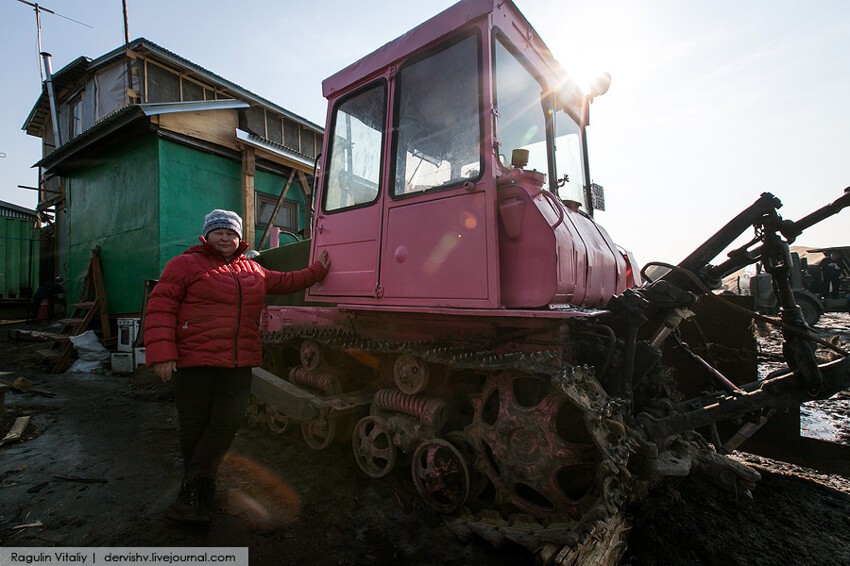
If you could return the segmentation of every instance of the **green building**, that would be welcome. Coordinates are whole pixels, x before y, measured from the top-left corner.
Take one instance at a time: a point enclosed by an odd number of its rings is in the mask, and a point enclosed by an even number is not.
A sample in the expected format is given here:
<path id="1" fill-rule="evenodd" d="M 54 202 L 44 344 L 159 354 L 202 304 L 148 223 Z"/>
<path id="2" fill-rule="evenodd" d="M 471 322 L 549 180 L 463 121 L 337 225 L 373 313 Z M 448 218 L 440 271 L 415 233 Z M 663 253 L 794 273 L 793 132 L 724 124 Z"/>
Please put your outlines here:
<path id="1" fill-rule="evenodd" d="M 44 88 L 23 127 L 28 134 L 42 138 L 43 158 L 36 164 L 40 169 L 39 212 L 50 212 L 56 221 L 46 229 L 49 264 L 42 265 L 42 276 L 60 276 L 68 282 L 67 297 L 71 303 L 77 298 L 93 247 L 99 246 L 109 312 L 113 316 L 131 316 L 141 311 L 145 279 L 157 279 L 165 262 L 196 242 L 206 213 L 215 207 L 238 211 L 243 217 L 245 239 L 255 250 L 269 247 L 269 234 L 281 230 L 280 242 L 304 237 L 309 225 L 309 206 L 314 159 L 320 149 L 322 128 L 244 89 L 147 40 L 138 39 L 95 60 L 80 57 L 47 79 Z"/>
<path id="2" fill-rule="evenodd" d="M 36 211 L 0 200 L 0 310 L 10 305 L 26 305 L 40 282 L 39 266 L 40 248 L 40 228 Z"/>

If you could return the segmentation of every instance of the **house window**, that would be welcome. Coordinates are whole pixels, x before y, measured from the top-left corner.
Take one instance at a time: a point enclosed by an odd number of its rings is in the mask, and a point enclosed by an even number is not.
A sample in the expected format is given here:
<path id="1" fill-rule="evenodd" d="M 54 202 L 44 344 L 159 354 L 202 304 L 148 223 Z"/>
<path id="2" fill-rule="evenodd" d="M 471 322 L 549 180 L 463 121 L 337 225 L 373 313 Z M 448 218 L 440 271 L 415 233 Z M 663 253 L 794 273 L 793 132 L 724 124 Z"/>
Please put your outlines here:
<path id="1" fill-rule="evenodd" d="M 281 120 L 279 116 L 271 113 L 267 113 L 267 136 L 270 141 L 280 144 L 283 142 L 283 136 Z"/>
<path id="2" fill-rule="evenodd" d="M 201 85 L 185 78 L 182 81 L 182 101 L 204 101 L 204 90 Z"/>
<path id="3" fill-rule="evenodd" d="M 279 207 L 278 212 L 272 225 L 284 230 L 292 232 L 297 232 L 297 204 L 284 200 Z M 261 193 L 256 193 L 256 217 L 257 219 L 256 228 L 263 230 L 268 224 L 277 202 L 277 196 Z"/>
<path id="4" fill-rule="evenodd" d="M 149 63 L 147 66 L 147 102 L 151 103 L 164 102 L 176 102 L 180 100 L 180 77 L 173 72 L 157 65 Z"/>
<path id="5" fill-rule="evenodd" d="M 313 132 L 305 128 L 302 128 L 301 133 L 301 152 L 309 157 L 315 157 L 314 143 L 314 139 Z"/>
<path id="6" fill-rule="evenodd" d="M 69 103 L 69 126 L 68 130 L 69 134 L 69 139 L 73 138 L 82 133 L 82 112 L 83 110 L 82 97 L 80 94 Z"/>
<path id="7" fill-rule="evenodd" d="M 297 124 L 289 120 L 284 120 L 284 140 L 283 145 L 288 147 L 297 151 L 300 150 L 299 129 Z"/>
<path id="8" fill-rule="evenodd" d="M 264 108 L 256 106 L 245 110 L 240 114 L 245 119 L 240 121 L 240 127 L 247 130 L 252 133 L 260 136 L 264 138 L 266 137 L 265 126 L 265 121 Z"/>

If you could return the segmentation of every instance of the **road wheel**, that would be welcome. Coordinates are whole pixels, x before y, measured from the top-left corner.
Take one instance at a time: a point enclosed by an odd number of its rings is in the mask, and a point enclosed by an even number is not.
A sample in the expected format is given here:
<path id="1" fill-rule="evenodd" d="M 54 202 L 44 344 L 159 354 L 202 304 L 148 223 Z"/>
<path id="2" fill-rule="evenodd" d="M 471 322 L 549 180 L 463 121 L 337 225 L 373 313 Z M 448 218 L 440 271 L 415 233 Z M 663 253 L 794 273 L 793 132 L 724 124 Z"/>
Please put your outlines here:
<path id="1" fill-rule="evenodd" d="M 820 312 L 816 304 L 810 299 L 806 297 L 796 297 L 796 301 L 802 312 L 803 317 L 806 323 L 810 327 L 814 327 L 819 320 L 820 316 Z"/>

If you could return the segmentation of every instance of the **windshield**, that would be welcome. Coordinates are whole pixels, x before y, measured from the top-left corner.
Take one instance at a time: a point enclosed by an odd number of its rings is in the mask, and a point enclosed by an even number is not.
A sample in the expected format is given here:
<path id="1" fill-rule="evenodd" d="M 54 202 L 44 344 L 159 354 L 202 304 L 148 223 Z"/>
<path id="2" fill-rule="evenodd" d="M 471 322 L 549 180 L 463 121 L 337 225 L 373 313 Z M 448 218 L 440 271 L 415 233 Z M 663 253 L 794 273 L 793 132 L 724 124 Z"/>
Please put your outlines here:
<path id="1" fill-rule="evenodd" d="M 589 212 L 584 189 L 584 173 L 581 140 L 581 129 L 574 119 L 562 110 L 555 114 L 555 139 L 554 144 L 556 173 L 558 181 L 558 194 L 562 200 L 571 200 L 581 203 L 583 212 Z"/>
<path id="2" fill-rule="evenodd" d="M 525 149 L 529 151 L 529 161 L 526 167 L 546 174 L 548 187 L 554 178 L 560 199 L 580 202 L 584 211 L 588 211 L 586 200 L 584 196 L 584 182 L 580 127 L 565 111 L 553 111 L 554 97 L 545 97 L 546 103 L 542 101 L 544 88 L 520 60 L 503 45 L 500 38 L 496 43 L 496 66 L 497 130 L 499 163 L 506 168 L 511 168 L 511 154 L 514 149 Z M 546 135 L 546 113 L 553 117 L 555 139 L 552 144 L 555 171 L 550 171 Z"/>

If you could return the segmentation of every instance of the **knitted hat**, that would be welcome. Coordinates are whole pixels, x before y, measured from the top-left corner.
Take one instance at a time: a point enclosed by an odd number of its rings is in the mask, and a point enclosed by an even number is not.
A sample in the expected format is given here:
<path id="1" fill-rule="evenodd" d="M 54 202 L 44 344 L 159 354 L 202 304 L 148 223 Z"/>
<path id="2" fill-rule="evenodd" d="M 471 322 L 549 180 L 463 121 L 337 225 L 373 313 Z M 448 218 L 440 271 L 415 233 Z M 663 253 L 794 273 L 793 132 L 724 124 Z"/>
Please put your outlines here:
<path id="1" fill-rule="evenodd" d="M 237 233 L 240 239 L 242 238 L 242 220 L 239 215 L 231 211 L 219 209 L 215 209 L 206 215 L 204 220 L 203 233 L 205 238 L 211 231 L 219 229 L 228 229 Z"/>

